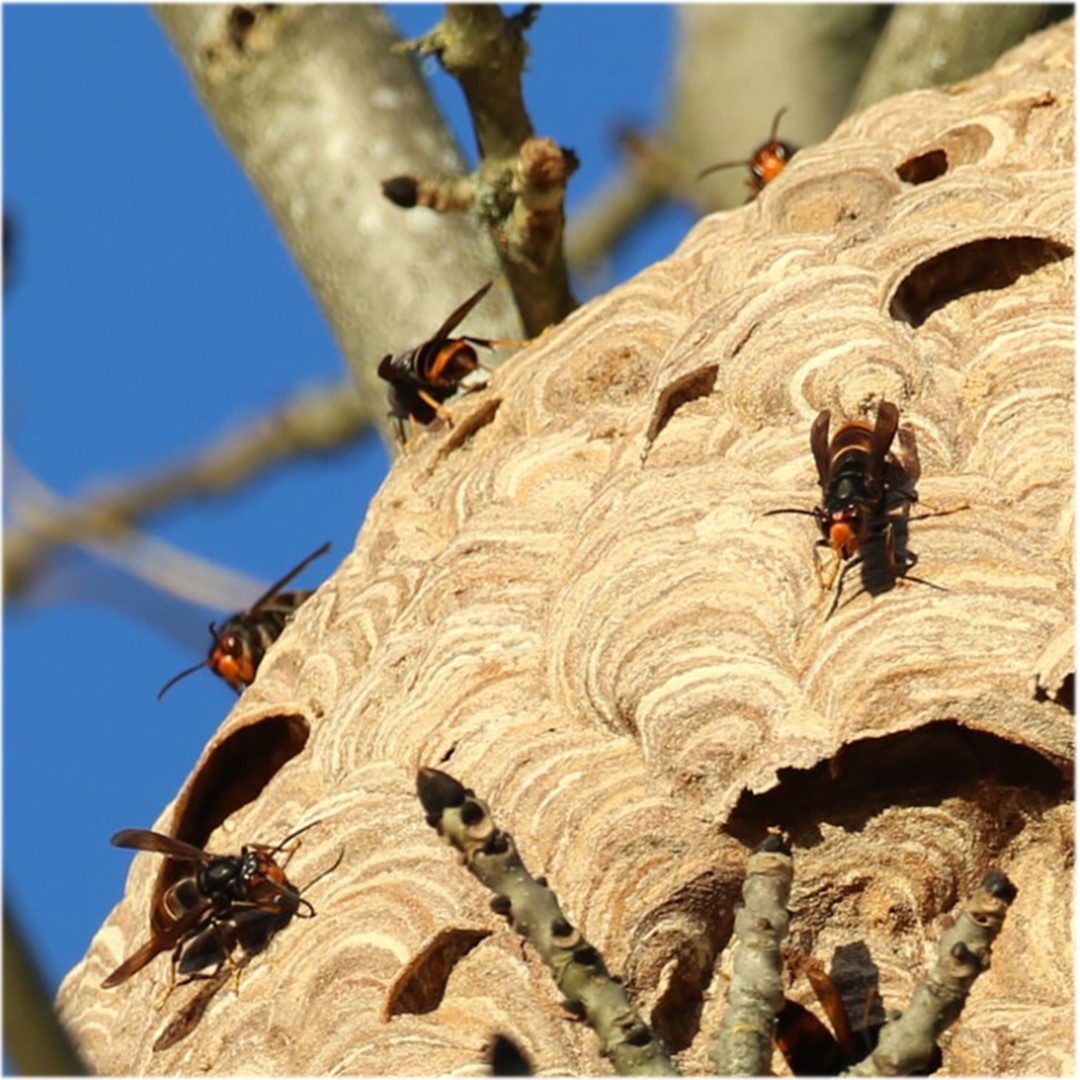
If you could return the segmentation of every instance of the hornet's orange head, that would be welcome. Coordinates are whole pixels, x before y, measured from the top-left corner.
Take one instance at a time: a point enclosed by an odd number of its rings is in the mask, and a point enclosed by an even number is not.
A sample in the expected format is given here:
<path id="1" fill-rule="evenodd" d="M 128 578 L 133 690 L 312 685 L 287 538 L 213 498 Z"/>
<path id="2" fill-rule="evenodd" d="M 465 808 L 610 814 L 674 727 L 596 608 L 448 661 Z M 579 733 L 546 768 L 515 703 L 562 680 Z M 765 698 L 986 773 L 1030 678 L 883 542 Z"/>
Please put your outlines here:
<path id="1" fill-rule="evenodd" d="M 822 522 L 823 531 L 831 546 L 845 561 L 852 558 L 860 545 L 865 533 L 865 515 L 859 506 L 847 506 L 842 511 L 830 513 Z"/>
<path id="2" fill-rule="evenodd" d="M 255 664 L 250 650 L 242 638 L 232 633 L 224 633 L 215 639 L 208 662 L 208 666 L 235 689 L 240 690 L 252 683 L 255 677 Z"/>

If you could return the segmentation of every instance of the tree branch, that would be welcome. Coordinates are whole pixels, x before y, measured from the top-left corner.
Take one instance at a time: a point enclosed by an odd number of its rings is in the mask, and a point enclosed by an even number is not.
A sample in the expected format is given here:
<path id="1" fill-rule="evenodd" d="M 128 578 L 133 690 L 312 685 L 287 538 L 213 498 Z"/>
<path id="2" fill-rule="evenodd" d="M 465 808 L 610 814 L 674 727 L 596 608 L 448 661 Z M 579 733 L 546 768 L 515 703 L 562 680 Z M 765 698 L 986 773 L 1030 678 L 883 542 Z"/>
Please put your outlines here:
<path id="1" fill-rule="evenodd" d="M 710 1052 L 718 1075 L 768 1076 L 773 1054 L 775 1019 L 784 1001 L 780 947 L 787 934 L 789 919 L 787 908 L 793 876 L 793 864 L 790 852 L 781 837 L 772 835 L 749 857 L 743 889 L 743 906 L 735 918 L 734 974 L 727 993 L 728 1008 Z"/>
<path id="2" fill-rule="evenodd" d="M 254 5 L 247 7 L 220 5 L 164 5 L 154 8 L 215 124 L 266 203 L 332 327 L 357 386 L 374 414 L 385 411 L 386 388 L 375 372 L 380 357 L 424 338 L 462 300 L 463 282 L 479 283 L 495 276 L 496 264 L 491 244 L 468 219 L 431 216 L 403 222 L 398 211 L 378 194 L 381 181 L 399 170 L 403 160 L 425 174 L 461 172 L 461 160 L 413 62 L 390 51 L 397 39 L 383 13 L 371 5 Z M 496 289 L 484 313 L 494 337 L 521 337 L 509 298 Z M 389 443 L 391 427 L 381 415 L 377 424 Z"/>
<path id="3" fill-rule="evenodd" d="M 471 207 L 491 232 L 516 299 L 527 334 L 534 335 L 564 318 L 577 305 L 570 290 L 563 245 L 564 203 L 567 180 L 577 166 L 576 156 L 549 139 L 535 137 L 520 86 L 526 51 L 523 32 L 535 14 L 531 5 L 518 17 L 506 18 L 497 5 L 449 4 L 445 20 L 422 37 L 397 46 L 396 51 L 416 51 L 425 56 L 433 54 L 462 87 L 473 120 L 480 157 L 478 168 L 468 182 L 444 173 L 430 179 L 419 170 L 383 181 L 387 196 L 402 206 L 419 204 L 438 209 L 460 209 L 467 190 L 471 195 Z"/>
<path id="4" fill-rule="evenodd" d="M 395 51 L 415 50 L 422 56 L 436 55 L 447 72 L 461 84 L 474 125 L 479 155 L 485 159 L 512 158 L 522 143 L 533 134 L 533 126 L 527 112 L 521 88 L 521 77 L 527 52 L 523 31 L 528 24 L 505 17 L 496 4 L 447 4 L 445 20 L 420 39 L 402 43 Z"/>
<path id="5" fill-rule="evenodd" d="M 26 942 L 25 936 L 5 897 L 3 908 L 3 1018 L 4 1050 L 21 1076 L 80 1076 L 89 1074 L 86 1066 L 56 1014 Z"/>
<path id="6" fill-rule="evenodd" d="M 941 1034 L 958 1019 L 975 980 L 989 968 L 992 946 L 1002 927 L 1009 908 L 1017 894 L 1017 889 L 1004 874 L 992 870 L 984 879 L 980 887 L 964 904 L 956 922 L 942 937 L 936 964 L 926 979 L 916 987 L 907 1010 L 889 1020 L 880 1032 L 876 1049 L 862 1062 L 851 1070 L 849 1075 L 874 1076 L 920 1075 L 930 1064 Z"/>
<path id="7" fill-rule="evenodd" d="M 149 476 L 82 499 L 52 513 L 46 510 L 34 514 L 32 526 L 8 529 L 4 547 L 4 586 L 9 599 L 30 587 L 45 557 L 60 545 L 129 539 L 136 524 L 189 501 L 224 495 L 274 467 L 299 456 L 329 453 L 352 443 L 364 430 L 373 426 L 375 402 L 363 398 L 350 383 L 328 389 L 305 392 L 271 414 L 225 436 L 190 459 Z"/>
<path id="8" fill-rule="evenodd" d="M 873 50 L 850 100 L 848 111 L 854 113 L 875 102 L 902 92 L 960 81 L 984 71 L 1000 55 L 1046 23 L 1050 5 L 1040 4 L 927 4 L 908 3 L 896 5 Z"/>
<path id="9" fill-rule="evenodd" d="M 543 879 L 535 879 L 523 864 L 511 836 L 495 827 L 488 806 L 446 772 L 422 767 L 417 778 L 417 790 L 431 826 L 462 855 L 468 871 L 496 895 L 490 905 L 541 955 L 571 1010 L 579 1010 L 601 1041 L 601 1051 L 620 1075 L 678 1075 L 677 1069 L 654 1033 L 629 1002 L 621 984 L 610 976 L 600 954 L 564 916 L 554 893 Z"/>

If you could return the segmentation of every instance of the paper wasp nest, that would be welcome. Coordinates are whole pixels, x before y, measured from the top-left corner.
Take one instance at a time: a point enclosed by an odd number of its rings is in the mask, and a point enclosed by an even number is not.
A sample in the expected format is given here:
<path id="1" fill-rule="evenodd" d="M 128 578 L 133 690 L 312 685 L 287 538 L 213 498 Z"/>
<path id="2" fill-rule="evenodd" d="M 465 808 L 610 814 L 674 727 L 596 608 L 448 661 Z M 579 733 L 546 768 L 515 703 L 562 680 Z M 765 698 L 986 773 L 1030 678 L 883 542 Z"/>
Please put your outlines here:
<path id="1" fill-rule="evenodd" d="M 791 947 L 831 965 L 858 1023 L 875 979 L 887 1007 L 902 1008 L 927 966 L 947 914 L 993 865 L 1020 887 L 993 962 L 945 1046 L 945 1072 L 1072 1074 L 1071 832 L 1073 539 L 1073 29 L 1068 23 L 1031 39 L 976 81 L 888 101 L 844 123 L 826 144 L 805 149 L 753 205 L 701 221 L 672 256 L 582 310 L 505 364 L 486 391 L 453 402 L 454 428 L 433 428 L 391 472 L 342 568 L 302 609 L 158 826 L 220 851 L 319 819 L 288 871 L 301 885 L 345 847 L 344 863 L 310 892 L 319 917 L 287 926 L 174 1048 L 152 1054 L 152 1042 L 194 990 L 186 986 L 155 1010 L 169 964 L 162 958 L 118 991 L 98 991 L 101 978 L 144 937 L 157 859 L 137 858 L 128 893 L 60 992 L 63 1012 L 95 1070 L 118 1073 L 479 1074 L 489 1036 L 505 1031 L 545 1073 L 606 1073 L 590 1030 L 567 1021 L 549 975 L 487 906 L 487 896 L 427 827 L 413 787 L 418 765 L 440 766 L 477 790 L 632 993 L 689 1070 L 703 1071 L 726 985 L 721 962 L 747 849 L 773 823 L 796 838 Z M 814 522 L 764 511 L 819 501 L 808 428 L 822 407 L 837 420 L 866 417 L 880 398 L 897 403 L 921 453 L 920 500 L 971 509 L 910 524 L 905 542 L 924 581 L 866 591 L 855 568 L 831 617 L 813 571 Z"/>

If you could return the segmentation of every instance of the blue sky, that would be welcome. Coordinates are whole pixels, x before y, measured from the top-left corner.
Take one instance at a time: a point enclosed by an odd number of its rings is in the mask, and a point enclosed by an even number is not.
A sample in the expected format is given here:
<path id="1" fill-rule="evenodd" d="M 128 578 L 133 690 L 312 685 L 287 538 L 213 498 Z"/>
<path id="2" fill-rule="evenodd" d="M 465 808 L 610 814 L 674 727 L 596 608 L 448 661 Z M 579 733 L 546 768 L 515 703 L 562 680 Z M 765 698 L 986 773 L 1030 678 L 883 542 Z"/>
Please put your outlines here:
<path id="1" fill-rule="evenodd" d="M 139 476 L 194 453 L 206 441 L 288 399 L 299 387 L 334 384 L 345 372 L 334 341 L 257 197 L 212 128 L 151 14 L 142 6 L 19 6 L 3 8 L 3 202 L 14 216 L 17 246 L 14 282 L 5 300 L 3 401 L 6 444 L 29 470 L 62 497 L 74 495 L 93 483 Z M 110 834 L 122 827 L 148 827 L 175 794 L 234 699 L 226 686 L 205 672 L 193 675 L 158 703 L 154 695 L 167 678 L 204 657 L 209 619 L 229 614 L 162 598 L 83 556 L 63 559 L 52 589 L 135 597 L 142 619 L 85 599 L 4 609 L 3 831 L 5 889 L 55 990 L 122 893 L 131 857 L 107 845 Z M 549 5 L 529 34 L 533 51 L 525 94 L 537 131 L 576 149 L 584 164 L 571 183 L 570 212 L 610 174 L 617 157 L 611 131 L 626 120 L 645 126 L 661 118 L 675 28 L 671 7 Z M 371 438 L 336 458 L 295 465 L 230 499 L 184 507 L 149 524 L 151 535 L 268 583 L 329 538 L 334 549 L 307 570 L 300 584 L 313 585 L 332 570 L 352 545 L 367 505 L 389 467 L 386 452 Z M 624 279 L 674 249 L 691 222 L 687 213 L 662 212 L 613 258 L 608 280 L 579 288 L 581 296 Z M 457 88 L 429 60 L 427 69 L 464 148 L 474 145 Z M 392 8 L 403 33 L 416 36 L 439 18 L 440 7 Z M 613 44 L 596 49 L 600 32 Z"/>

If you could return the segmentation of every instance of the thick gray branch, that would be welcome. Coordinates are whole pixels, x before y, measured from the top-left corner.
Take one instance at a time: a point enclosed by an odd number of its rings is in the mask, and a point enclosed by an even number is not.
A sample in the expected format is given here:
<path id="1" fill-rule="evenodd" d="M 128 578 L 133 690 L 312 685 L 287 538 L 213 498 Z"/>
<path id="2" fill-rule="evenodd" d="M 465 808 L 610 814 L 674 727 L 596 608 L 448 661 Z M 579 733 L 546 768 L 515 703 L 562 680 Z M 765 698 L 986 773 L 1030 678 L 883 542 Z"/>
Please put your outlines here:
<path id="1" fill-rule="evenodd" d="M 953 82 L 976 75 L 991 65 L 996 58 L 1046 22 L 1048 4 L 904 4 L 896 6 L 872 53 L 849 105 L 849 111 L 854 112 L 880 100 L 905 91 Z"/>
<path id="2" fill-rule="evenodd" d="M 470 219 L 422 214 L 405 216 L 380 195 L 380 181 L 409 167 L 430 173 L 461 172 L 461 161 L 412 60 L 390 52 L 396 38 L 383 13 L 368 5 L 286 5 L 279 8 L 165 5 L 154 8 L 220 133 L 262 196 L 331 324 L 362 395 L 384 401 L 385 388 L 374 371 L 381 356 L 421 342 L 472 289 L 497 273 L 492 247 Z M 496 289 L 475 332 L 514 337 L 519 332 L 509 296 Z"/>

